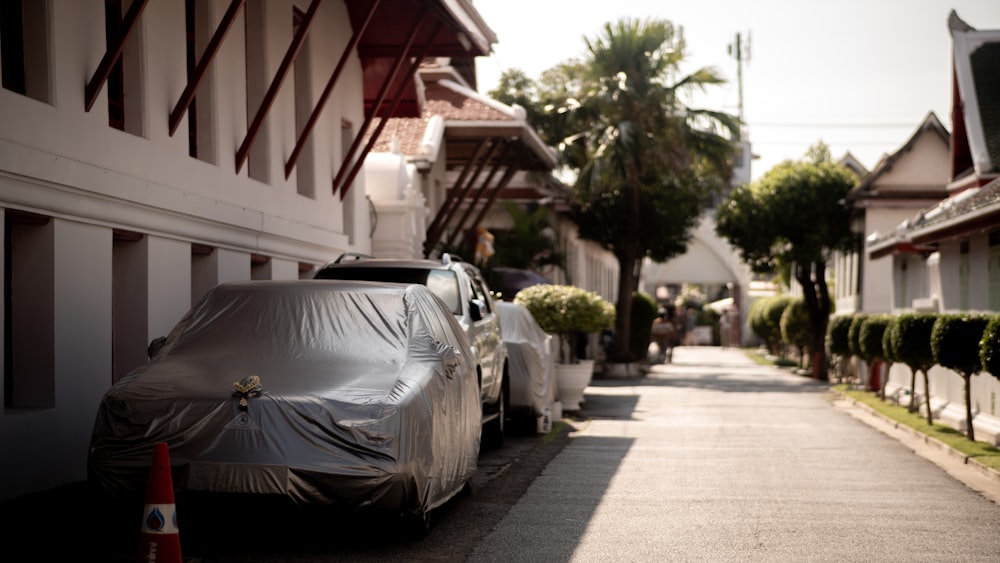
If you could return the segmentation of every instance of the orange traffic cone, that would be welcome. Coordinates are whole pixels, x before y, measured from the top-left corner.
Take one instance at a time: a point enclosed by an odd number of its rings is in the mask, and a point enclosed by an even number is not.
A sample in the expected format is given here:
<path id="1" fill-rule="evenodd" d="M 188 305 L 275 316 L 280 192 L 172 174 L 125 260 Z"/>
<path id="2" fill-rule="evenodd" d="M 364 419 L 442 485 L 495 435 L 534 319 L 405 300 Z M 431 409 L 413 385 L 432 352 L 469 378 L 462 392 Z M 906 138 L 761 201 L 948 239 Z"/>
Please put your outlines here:
<path id="1" fill-rule="evenodd" d="M 168 448 L 166 443 L 162 442 L 154 444 L 152 460 L 147 487 L 146 502 L 144 510 L 137 561 L 144 563 L 182 563 L 182 559 L 180 546 Z"/>

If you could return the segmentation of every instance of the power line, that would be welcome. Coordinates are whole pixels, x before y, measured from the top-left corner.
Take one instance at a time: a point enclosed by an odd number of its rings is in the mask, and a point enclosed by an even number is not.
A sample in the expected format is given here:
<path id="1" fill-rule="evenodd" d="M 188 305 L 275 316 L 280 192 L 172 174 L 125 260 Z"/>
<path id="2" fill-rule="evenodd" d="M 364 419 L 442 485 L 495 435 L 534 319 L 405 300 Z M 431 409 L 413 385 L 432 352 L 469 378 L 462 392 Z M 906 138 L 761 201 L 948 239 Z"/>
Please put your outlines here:
<path id="1" fill-rule="evenodd" d="M 892 122 L 881 123 L 863 122 L 848 123 L 844 122 L 768 122 L 750 121 L 747 125 L 762 127 L 809 128 L 848 128 L 865 129 L 888 128 L 901 128 L 914 129 L 918 126 L 913 122 L 900 122 L 896 123 Z"/>

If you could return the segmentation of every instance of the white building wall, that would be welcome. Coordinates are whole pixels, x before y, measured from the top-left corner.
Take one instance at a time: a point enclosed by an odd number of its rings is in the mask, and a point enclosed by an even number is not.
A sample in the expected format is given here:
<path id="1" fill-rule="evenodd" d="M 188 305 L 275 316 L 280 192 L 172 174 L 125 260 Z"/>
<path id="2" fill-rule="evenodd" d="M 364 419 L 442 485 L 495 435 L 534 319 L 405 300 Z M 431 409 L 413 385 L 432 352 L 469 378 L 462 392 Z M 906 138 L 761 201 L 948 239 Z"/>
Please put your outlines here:
<path id="1" fill-rule="evenodd" d="M 863 273 L 860 300 L 861 311 L 867 313 L 889 313 L 893 308 L 891 290 L 892 284 L 886 282 L 892 279 L 892 258 L 884 258 L 873 260 L 864 252 L 861 266 Z M 865 233 L 866 237 L 875 233 L 885 234 L 893 231 L 902 221 L 912 218 L 914 213 L 914 207 L 902 207 L 900 208 L 870 208 L 866 210 Z"/>
<path id="2" fill-rule="evenodd" d="M 232 280 L 300 277 L 300 264 L 319 265 L 348 250 L 370 249 L 363 173 L 358 176 L 345 204 L 332 189 L 332 179 L 343 159 L 343 123 L 351 124 L 356 134 L 363 122 L 362 67 L 355 53 L 351 56 L 311 135 L 309 157 L 286 180 L 283 167 L 297 140 L 295 101 L 310 111 L 352 33 L 344 2 L 323 2 L 309 35 L 310 65 L 297 69 L 308 73 L 312 89 L 303 96 L 292 76 L 286 79 L 251 152 L 265 171 L 251 177 L 248 164 L 236 173 L 236 154 L 261 95 L 274 75 L 292 37 L 292 0 L 249 1 L 230 29 L 197 93 L 199 158 L 188 156 L 187 114 L 171 137 L 168 117 L 186 85 L 184 2 L 149 2 L 127 46 L 124 61 L 130 74 L 126 132 L 108 126 L 107 85 L 87 112 L 84 91 L 105 53 L 104 2 L 97 0 L 47 3 L 48 86 L 45 95 L 31 97 L 0 88 L 0 212 L 22 211 L 50 219 L 37 234 L 44 253 L 17 266 L 30 272 L 10 272 L 11 277 L 44 275 L 33 284 L 24 284 L 19 299 L 33 292 L 46 297 L 21 306 L 33 307 L 47 341 L 30 345 L 49 352 L 53 376 L 49 405 L 21 407 L 6 400 L 0 419 L 0 499 L 83 478 L 90 431 L 98 399 L 112 382 L 113 328 L 138 327 L 147 333 L 127 340 L 128 356 L 140 362 L 143 342 L 167 333 L 193 302 L 216 283 Z M 114 309 L 113 289 L 116 263 L 122 276 L 136 277 L 145 287 L 125 292 L 124 302 L 140 301 L 147 309 L 130 316 Z M 209 25 L 200 27 L 198 43 L 204 46 L 230 3 L 226 0 L 195 3 Z M 115 229 L 138 236 L 135 248 L 122 246 L 115 260 Z M 248 95 L 248 67 L 265 77 Z M 255 13 L 267 29 L 247 28 L 246 13 Z M 301 194 L 298 183 L 303 176 L 316 187 L 312 193 Z M 251 43 L 253 65 L 248 66 L 247 33 L 262 38 Z M 250 266 L 253 255 L 269 259 L 261 265 Z M 26 327 L 15 325 L 13 334 L 29 334 Z M 192 248 L 208 249 L 209 254 L 192 255 Z"/>
<path id="3" fill-rule="evenodd" d="M 148 290 L 147 294 L 148 304 L 148 323 L 147 342 L 159 336 L 165 336 L 178 321 L 191 303 L 190 283 L 174 283 L 175 278 L 189 280 L 191 276 L 191 250 L 189 244 L 182 241 L 153 236 L 144 238 L 148 256 Z"/>

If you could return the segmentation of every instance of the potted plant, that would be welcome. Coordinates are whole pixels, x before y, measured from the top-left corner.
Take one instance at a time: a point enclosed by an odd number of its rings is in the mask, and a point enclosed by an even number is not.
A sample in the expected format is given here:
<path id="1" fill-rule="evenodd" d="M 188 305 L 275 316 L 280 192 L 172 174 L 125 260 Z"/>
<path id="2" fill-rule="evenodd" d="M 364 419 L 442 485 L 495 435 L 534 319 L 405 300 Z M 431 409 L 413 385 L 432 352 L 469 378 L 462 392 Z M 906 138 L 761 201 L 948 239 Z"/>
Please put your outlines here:
<path id="1" fill-rule="evenodd" d="M 514 301 L 526 307 L 544 331 L 556 335 L 559 343 L 559 360 L 555 366 L 560 398 L 565 410 L 578 410 L 584 390 L 589 383 L 593 373 L 593 360 L 579 360 L 575 351 L 575 337 L 581 333 L 595 333 L 613 326 L 615 315 L 614 306 L 595 293 L 570 285 L 542 284 L 525 288 L 518 293 Z"/>

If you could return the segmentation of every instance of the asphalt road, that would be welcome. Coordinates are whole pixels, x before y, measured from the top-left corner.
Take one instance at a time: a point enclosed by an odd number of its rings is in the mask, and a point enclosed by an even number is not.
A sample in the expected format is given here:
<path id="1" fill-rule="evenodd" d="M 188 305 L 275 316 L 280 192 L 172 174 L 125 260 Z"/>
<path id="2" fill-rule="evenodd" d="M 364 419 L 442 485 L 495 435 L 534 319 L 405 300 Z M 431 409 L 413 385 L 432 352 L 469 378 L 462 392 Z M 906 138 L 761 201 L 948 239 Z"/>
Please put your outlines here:
<path id="1" fill-rule="evenodd" d="M 198 513 L 181 524 L 181 541 L 186 563 L 383 561 L 454 562 L 729 561 L 1000 561 L 1000 476 L 981 471 L 848 403 L 834 400 L 827 386 L 776 368 L 752 364 L 741 351 L 715 348 L 679 348 L 671 365 L 657 366 L 644 378 L 596 379 L 588 389 L 582 409 L 549 436 L 513 437 L 503 449 L 484 453 L 470 495 L 459 497 L 435 513 L 431 534 L 416 542 L 401 537 L 391 524 L 379 521 L 333 519 L 252 505 L 196 507 L 178 504 L 178 510 Z M 94 506 L 80 490 L 71 488 L 1 507 L 5 562 L 68 559 L 133 562 L 139 521 L 109 516 L 108 507 Z"/>
<path id="2" fill-rule="evenodd" d="M 645 379 L 597 381 L 587 392 L 584 412 L 591 421 L 572 434 L 572 441 L 551 463 L 467 560 L 476 562 L 503 561 L 649 561 L 1000 561 L 1000 505 L 961 482 L 905 445 L 832 405 L 827 386 L 774 368 L 752 365 L 741 351 L 712 348 L 680 348 L 675 353 L 672 365 L 659 366 Z"/>

